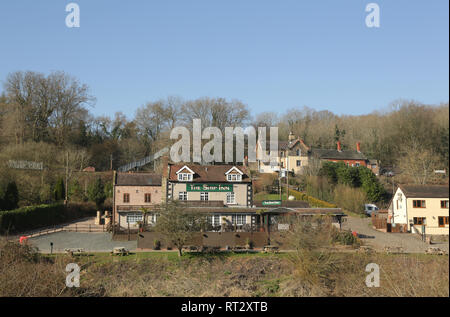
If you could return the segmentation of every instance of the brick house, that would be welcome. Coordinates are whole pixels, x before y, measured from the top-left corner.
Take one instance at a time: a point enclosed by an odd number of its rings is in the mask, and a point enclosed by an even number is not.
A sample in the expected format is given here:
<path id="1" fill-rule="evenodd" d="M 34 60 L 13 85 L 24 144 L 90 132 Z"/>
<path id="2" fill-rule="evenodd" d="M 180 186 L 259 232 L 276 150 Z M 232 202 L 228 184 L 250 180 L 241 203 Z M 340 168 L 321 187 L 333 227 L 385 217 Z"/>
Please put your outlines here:
<path id="1" fill-rule="evenodd" d="M 163 200 L 163 191 L 161 179 L 161 175 L 150 173 L 123 173 L 119 172 L 114 174 L 113 185 L 114 183 L 113 202 L 113 223 L 122 228 L 137 228 L 138 222 L 143 221 L 144 215 L 142 209 L 145 208 L 151 212 L 152 207 L 160 204 Z M 156 220 L 154 215 L 150 213 L 148 217 L 148 222 L 151 223 Z"/>

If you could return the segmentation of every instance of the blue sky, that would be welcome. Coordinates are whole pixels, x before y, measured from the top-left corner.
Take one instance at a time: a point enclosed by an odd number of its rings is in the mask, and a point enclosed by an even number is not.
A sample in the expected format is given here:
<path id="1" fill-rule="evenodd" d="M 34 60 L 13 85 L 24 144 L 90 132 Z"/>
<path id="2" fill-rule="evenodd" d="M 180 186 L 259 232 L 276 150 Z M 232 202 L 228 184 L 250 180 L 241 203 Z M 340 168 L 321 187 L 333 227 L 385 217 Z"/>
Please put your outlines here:
<path id="1" fill-rule="evenodd" d="M 253 114 L 265 111 L 284 112 L 290 108 L 306 106 L 319 110 L 325 109 L 340 114 L 364 114 L 383 108 L 396 99 L 413 99 L 426 103 L 448 102 L 449 96 L 449 4 L 447 0 L 416 1 L 408 0 L 371 1 L 351 0 L 304 0 L 166 0 L 162 1 L 84 0 L 16 0 L 0 2 L 0 80 L 3 81 L 8 73 L 19 70 L 30 70 L 47 73 L 62 69 L 90 86 L 92 94 L 97 97 L 97 104 L 91 111 L 96 115 L 110 115 L 119 110 L 132 117 L 137 107 L 148 101 L 175 95 L 189 100 L 203 96 L 237 98 L 248 104 Z M 78 3 L 81 13 L 81 27 L 69 29 L 65 24 L 65 5 L 71 2 Z M 380 28 L 367 28 L 365 24 L 365 6 L 372 1 L 378 3 L 381 10 Z"/>

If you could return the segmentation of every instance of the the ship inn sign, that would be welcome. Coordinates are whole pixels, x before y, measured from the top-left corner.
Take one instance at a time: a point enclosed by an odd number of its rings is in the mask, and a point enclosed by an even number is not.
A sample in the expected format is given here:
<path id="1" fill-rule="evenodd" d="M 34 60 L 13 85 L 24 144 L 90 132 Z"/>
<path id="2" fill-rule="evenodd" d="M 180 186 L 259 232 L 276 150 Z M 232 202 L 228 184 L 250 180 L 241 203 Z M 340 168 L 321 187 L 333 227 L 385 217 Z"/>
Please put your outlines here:
<path id="1" fill-rule="evenodd" d="M 233 190 L 233 184 L 186 184 L 186 190 L 189 192 L 232 192 Z"/>

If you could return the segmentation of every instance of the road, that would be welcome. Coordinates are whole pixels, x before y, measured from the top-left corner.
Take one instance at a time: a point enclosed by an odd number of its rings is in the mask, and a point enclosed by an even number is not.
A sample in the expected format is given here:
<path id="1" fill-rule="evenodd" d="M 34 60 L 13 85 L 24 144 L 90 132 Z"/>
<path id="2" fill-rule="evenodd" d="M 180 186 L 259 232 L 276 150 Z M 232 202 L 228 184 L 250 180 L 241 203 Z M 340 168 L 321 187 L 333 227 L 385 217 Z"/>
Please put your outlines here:
<path id="1" fill-rule="evenodd" d="M 38 248 L 40 252 L 46 253 L 50 253 L 50 242 L 53 242 L 53 252 L 57 253 L 60 252 L 64 252 L 64 248 L 82 248 L 87 252 L 109 252 L 115 247 L 124 247 L 131 251 L 137 249 L 137 241 L 111 241 L 111 233 L 93 233 L 71 232 L 58 232 L 28 239 L 29 244 Z"/>
<path id="2" fill-rule="evenodd" d="M 431 245 L 422 242 L 418 236 L 410 233 L 387 233 L 375 230 L 371 226 L 371 218 L 366 218 L 352 217 L 348 216 L 346 222 L 343 223 L 343 229 L 356 231 L 365 244 L 370 245 L 379 250 L 383 250 L 385 246 L 396 247 L 402 247 L 406 253 L 421 253 L 431 246 L 440 248 L 449 252 L 449 245 L 448 241 L 446 242 L 434 243 Z"/>

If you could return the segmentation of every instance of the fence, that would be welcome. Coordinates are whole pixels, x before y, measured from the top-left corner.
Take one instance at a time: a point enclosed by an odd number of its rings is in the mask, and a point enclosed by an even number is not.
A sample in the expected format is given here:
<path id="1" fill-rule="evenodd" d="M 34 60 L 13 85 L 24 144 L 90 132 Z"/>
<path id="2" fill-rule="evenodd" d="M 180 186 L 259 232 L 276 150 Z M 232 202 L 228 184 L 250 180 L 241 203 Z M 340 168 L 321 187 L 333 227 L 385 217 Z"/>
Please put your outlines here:
<path id="1" fill-rule="evenodd" d="M 82 224 L 71 224 L 67 225 L 60 225 L 34 231 L 29 232 L 25 234 L 19 236 L 25 236 L 29 238 L 36 237 L 47 234 L 55 233 L 60 232 L 93 232 L 91 233 L 98 232 L 108 232 L 109 230 L 108 226 L 104 225 Z M 14 239 L 18 238 L 18 236 L 13 236 Z"/>

